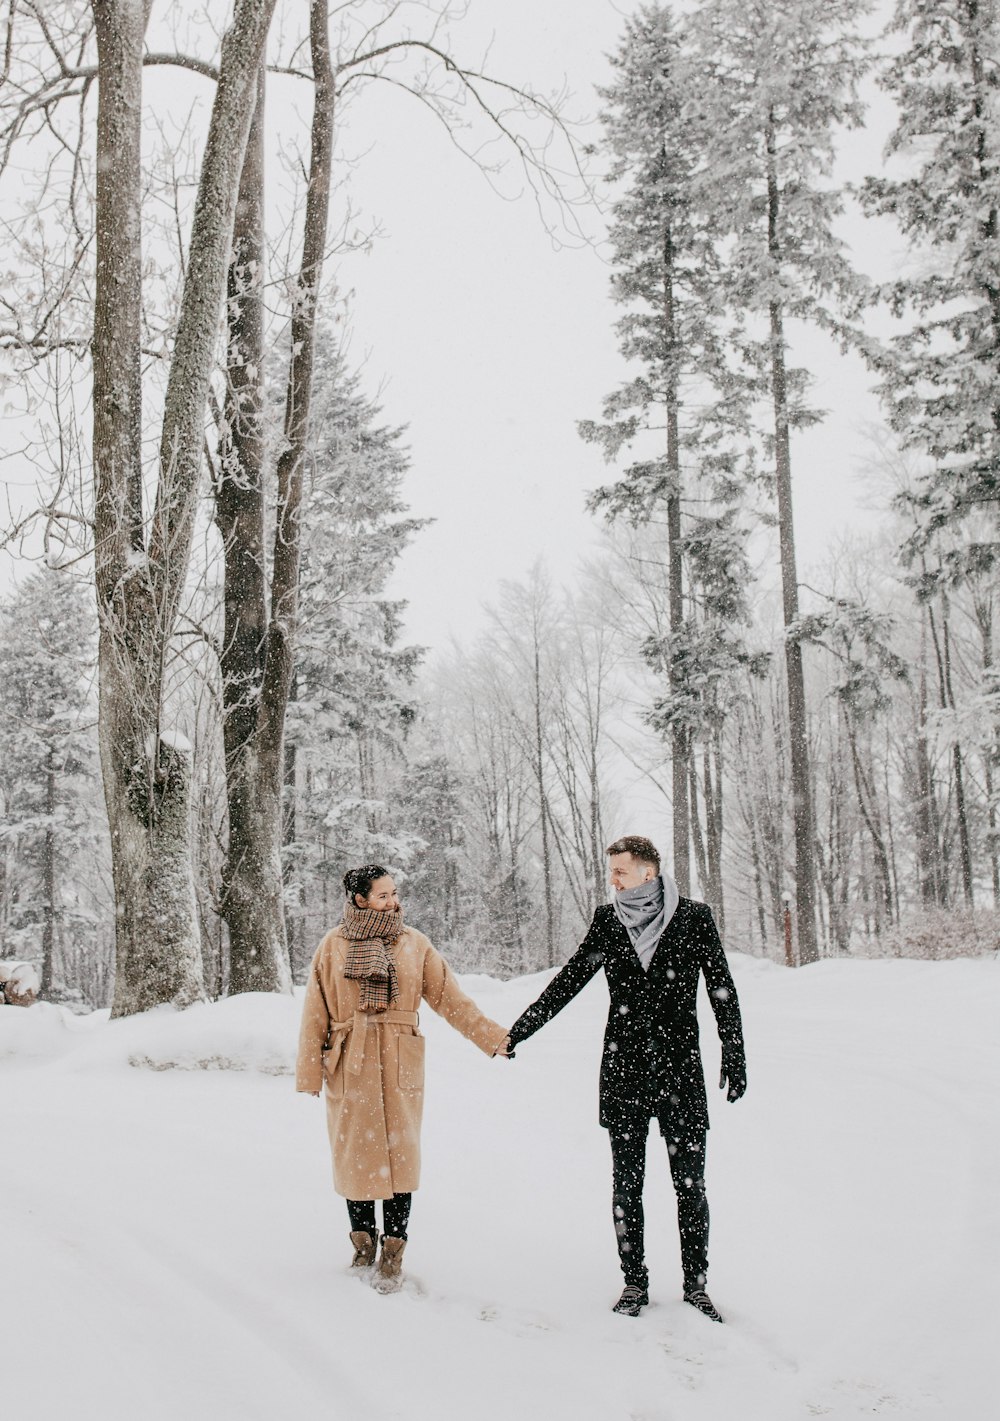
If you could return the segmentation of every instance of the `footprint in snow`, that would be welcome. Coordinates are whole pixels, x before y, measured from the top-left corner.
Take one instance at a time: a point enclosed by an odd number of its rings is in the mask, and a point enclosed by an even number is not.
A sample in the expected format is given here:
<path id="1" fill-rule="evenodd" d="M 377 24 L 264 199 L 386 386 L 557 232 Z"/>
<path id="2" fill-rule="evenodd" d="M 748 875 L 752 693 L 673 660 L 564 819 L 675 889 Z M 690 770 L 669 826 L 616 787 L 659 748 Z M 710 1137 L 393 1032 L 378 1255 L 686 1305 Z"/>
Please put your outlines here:
<path id="1" fill-rule="evenodd" d="M 551 1325 L 548 1320 L 537 1314 L 524 1313 L 520 1314 L 511 1314 L 494 1305 L 487 1304 L 479 1309 L 477 1316 L 480 1321 L 500 1324 L 501 1328 L 517 1336 L 530 1336 L 535 1333 L 551 1331 Z"/>

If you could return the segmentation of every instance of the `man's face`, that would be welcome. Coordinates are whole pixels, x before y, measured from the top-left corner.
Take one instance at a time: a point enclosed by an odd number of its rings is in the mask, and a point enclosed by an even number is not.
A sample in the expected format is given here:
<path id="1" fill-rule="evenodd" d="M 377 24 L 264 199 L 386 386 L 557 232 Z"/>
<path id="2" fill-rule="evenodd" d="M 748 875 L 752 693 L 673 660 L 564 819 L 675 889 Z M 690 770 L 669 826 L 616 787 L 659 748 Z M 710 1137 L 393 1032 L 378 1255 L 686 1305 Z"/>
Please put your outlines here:
<path id="1" fill-rule="evenodd" d="M 644 863 L 628 853 L 610 855 L 609 862 L 611 887 L 618 893 L 638 886 L 643 883 L 653 880 L 657 875 L 652 865 Z"/>
<path id="2" fill-rule="evenodd" d="M 377 911 L 395 911 L 399 909 L 400 903 L 395 883 L 390 875 L 385 875 L 372 882 L 368 897 L 361 900 L 360 906 Z M 361 895 L 356 895 L 357 900 Z"/>

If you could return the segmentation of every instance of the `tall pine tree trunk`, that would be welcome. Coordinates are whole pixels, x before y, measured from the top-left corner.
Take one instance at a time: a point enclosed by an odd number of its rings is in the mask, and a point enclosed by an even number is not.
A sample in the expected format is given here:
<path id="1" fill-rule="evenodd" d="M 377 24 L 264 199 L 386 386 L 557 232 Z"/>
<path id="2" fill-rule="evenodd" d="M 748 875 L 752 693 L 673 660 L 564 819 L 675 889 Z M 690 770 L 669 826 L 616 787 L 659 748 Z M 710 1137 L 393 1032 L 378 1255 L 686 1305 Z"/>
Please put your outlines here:
<path id="1" fill-rule="evenodd" d="M 703 751 L 703 776 L 705 788 L 704 794 L 706 809 L 706 843 L 708 867 L 707 900 L 712 909 L 720 935 L 724 937 L 725 925 L 725 909 L 722 866 L 723 858 L 723 782 L 722 769 L 723 753 L 721 728 L 713 725 Z"/>
<path id="2" fill-rule="evenodd" d="M 540 651 L 537 622 L 534 628 L 534 756 L 541 825 L 542 860 L 546 931 L 546 961 L 549 966 L 556 966 L 552 869 L 547 792 L 544 777 L 544 741 L 542 721 Z"/>
<path id="3" fill-rule="evenodd" d="M 927 684 L 927 611 L 921 614 L 921 650 L 918 686 L 917 730 L 915 747 L 916 775 L 916 799 L 915 812 L 917 873 L 921 900 L 924 905 L 945 905 L 940 890 L 936 834 L 934 828 L 934 789 L 927 734 L 928 701 Z"/>
<path id="4" fill-rule="evenodd" d="M 668 581 L 668 604 L 670 629 L 673 636 L 679 635 L 684 620 L 683 587 L 680 447 L 676 325 L 674 303 L 674 254 L 670 223 L 665 224 L 663 247 L 663 317 L 664 321 L 667 464 L 670 491 L 667 501 Z M 690 754 L 690 735 L 685 725 L 674 722 L 671 729 L 673 875 L 682 896 L 689 896 L 691 891 L 690 856 L 691 828 L 688 765 Z M 680 680 L 671 657 L 670 676 L 671 691 L 677 691 Z"/>
<path id="5" fill-rule="evenodd" d="M 774 299 L 769 305 L 772 389 L 775 429 L 775 453 L 783 616 L 785 629 L 785 664 L 787 684 L 795 861 L 796 917 L 799 963 L 806 964 L 817 960 L 813 826 L 805 689 L 801 641 L 787 630 L 797 622 L 799 611 L 791 479 L 790 440 L 782 304 Z M 779 200 L 773 115 L 769 117 L 766 136 L 768 161 L 768 245 L 776 276 L 781 262 L 778 234 Z"/>
<path id="6" fill-rule="evenodd" d="M 51 742 L 47 748 L 46 763 L 46 825 L 43 844 L 44 916 L 42 939 L 42 964 L 40 976 L 40 993 L 44 998 L 51 993 L 54 977 L 57 907 L 55 814 L 57 809 L 57 771 L 54 746 Z"/>
<path id="7" fill-rule="evenodd" d="M 991 874 L 991 883 L 994 907 L 1000 906 L 1000 858 L 998 854 L 994 769 L 996 761 L 996 731 L 983 752 L 984 789 L 986 798 L 988 833 L 988 851 Z M 981 637 L 983 681 L 988 686 L 993 684 L 994 661 L 992 628 L 993 620 L 991 598 L 976 597 L 975 611 Z"/>
<path id="8" fill-rule="evenodd" d="M 298 747 L 286 740 L 284 750 L 285 759 L 282 820 L 282 870 L 286 939 L 293 982 L 300 980 L 301 969 L 309 960 L 305 955 L 305 912 L 306 908 L 305 885 L 296 853 L 299 829 L 298 814 Z M 291 704 L 297 697 L 297 678 L 293 678 L 289 699 Z M 297 884 L 297 901 L 292 909 L 292 889 Z"/>
<path id="9" fill-rule="evenodd" d="M 956 732 L 952 746 L 952 765 L 963 894 L 967 906 L 973 906 L 973 877 L 971 847 L 966 801 L 964 759 L 961 746 Z M 940 705 L 942 709 L 954 711 L 955 707 L 951 670 L 951 645 L 948 596 L 942 589 L 941 596 L 941 630 L 939 635 L 933 609 L 928 607 L 928 618 L 937 661 Z"/>

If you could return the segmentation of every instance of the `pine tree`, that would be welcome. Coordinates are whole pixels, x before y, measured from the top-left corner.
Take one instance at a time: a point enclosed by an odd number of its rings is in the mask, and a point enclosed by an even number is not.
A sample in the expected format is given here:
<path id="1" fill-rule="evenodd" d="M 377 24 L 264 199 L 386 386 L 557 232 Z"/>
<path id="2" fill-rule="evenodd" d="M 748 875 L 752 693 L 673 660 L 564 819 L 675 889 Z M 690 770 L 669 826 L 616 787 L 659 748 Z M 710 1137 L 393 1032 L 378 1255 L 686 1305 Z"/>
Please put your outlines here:
<path id="1" fill-rule="evenodd" d="M 915 488 L 900 496 L 913 522 L 903 550 L 926 613 L 937 664 L 942 708 L 954 708 L 949 642 L 948 589 L 993 570 L 1000 550 L 996 527 L 1000 482 L 1000 107 L 997 91 L 997 64 L 1000 57 L 1000 13 L 994 0 L 898 0 L 891 28 L 906 37 L 906 46 L 885 70 L 881 83 L 897 102 L 898 118 L 885 152 L 897 170 L 866 182 L 863 195 L 869 211 L 895 218 L 914 256 L 914 270 L 885 285 L 879 295 L 908 326 L 885 347 L 872 344 L 870 355 L 881 376 L 880 395 L 902 446 L 921 450 L 930 462 Z M 965 901 L 971 906 L 974 895 L 967 770 L 957 737 L 951 751 Z M 940 568 L 927 576 L 927 562 Z"/>
<path id="2" fill-rule="evenodd" d="M 750 649 L 745 635 L 751 619 L 747 592 L 752 576 L 746 549 L 747 536 L 734 507 L 715 515 L 692 515 L 682 545 L 689 572 L 692 611 L 679 631 L 668 638 L 648 637 L 642 648 L 644 659 L 657 670 L 669 659 L 674 663 L 677 689 L 655 701 L 648 722 L 663 734 L 680 725 L 690 746 L 701 750 L 701 772 L 699 777 L 696 754 L 691 754 L 688 765 L 692 836 L 700 883 L 722 933 L 726 922 L 723 882 L 723 806 L 725 726 L 729 712 L 745 693 L 745 677 L 766 675 L 770 657 Z M 704 802 L 704 835 L 698 805 L 699 792 Z"/>
<path id="3" fill-rule="evenodd" d="M 399 792 L 399 821 L 403 830 L 415 836 L 418 842 L 404 881 L 407 916 L 444 949 L 453 942 L 463 925 L 462 861 L 466 845 L 466 790 L 461 773 L 441 750 L 413 759 L 407 764 Z"/>
<path id="4" fill-rule="evenodd" d="M 320 911 L 339 910 L 339 876 L 350 862 L 390 859 L 397 867 L 410 856 L 410 835 L 395 835 L 394 808 L 388 801 L 393 765 L 399 761 L 403 739 L 416 714 L 411 685 L 422 653 L 419 647 L 399 645 L 404 603 L 386 596 L 386 587 L 398 559 L 425 521 L 408 517 L 400 486 L 410 464 L 400 429 L 380 423 L 381 408 L 361 392 L 359 376 L 349 371 L 333 343 L 325 339 L 314 392 L 316 440 L 311 479 L 305 494 L 300 599 L 301 628 L 286 755 L 286 878 L 298 883 L 298 897 L 325 899 Z"/>
<path id="5" fill-rule="evenodd" d="M 612 208 L 613 298 L 627 310 L 617 325 L 620 351 L 640 372 L 605 401 L 603 423 L 581 422 L 580 435 L 601 445 L 609 463 L 635 444 L 637 456 L 614 485 L 596 491 L 590 506 L 636 523 L 665 515 L 668 576 L 668 624 L 673 642 L 657 647 L 653 659 L 664 672 L 670 690 L 657 721 L 670 739 L 672 771 L 673 851 L 671 868 L 682 893 L 690 893 L 690 850 L 693 822 L 690 800 L 691 721 L 680 711 L 686 696 L 686 646 L 691 636 L 684 564 L 686 502 L 700 473 L 700 493 L 727 503 L 739 497 L 752 462 L 748 438 L 747 388 L 727 358 L 725 322 L 720 320 L 719 214 L 702 202 L 699 177 L 710 135 L 692 111 L 691 99 L 701 85 L 684 32 L 666 7 L 652 4 L 627 21 L 623 41 L 612 61 L 616 82 L 600 91 L 604 102 L 604 149 L 610 159 L 608 178 L 618 194 Z"/>
<path id="6" fill-rule="evenodd" d="M 877 873 L 873 905 L 876 935 L 892 923 L 898 905 L 882 815 L 876 769 L 870 749 L 871 737 L 878 722 L 891 707 L 890 685 L 909 679 L 908 665 L 891 647 L 894 629 L 893 618 L 847 598 L 830 599 L 828 608 L 801 619 L 796 633 L 804 641 L 819 641 L 831 651 L 837 669 L 830 690 L 843 712 L 852 777 L 856 792 L 858 808 L 872 847 Z"/>
<path id="7" fill-rule="evenodd" d="M 789 366 L 787 327 L 792 320 L 815 325 L 846 341 L 852 335 L 847 321 L 861 296 L 861 286 L 833 229 L 843 201 L 831 178 L 836 129 L 861 122 L 857 86 L 868 62 L 858 26 L 871 0 L 705 0 L 691 19 L 691 33 L 700 81 L 690 106 L 711 137 L 701 177 L 701 202 L 718 214 L 727 231 L 724 278 L 727 308 L 745 318 L 744 356 L 747 373 L 770 408 L 772 430 L 765 445 L 773 459 L 781 571 L 795 846 L 796 911 L 800 962 L 817 959 L 814 840 L 805 685 L 801 645 L 795 633 L 799 606 L 792 498 L 791 434 L 820 417 L 806 403 L 808 373 Z"/>
<path id="8" fill-rule="evenodd" d="M 0 783 L 4 807 L 2 833 L 8 857 L 2 918 L 5 941 L 14 935 L 18 954 L 39 959 L 42 993 L 49 994 L 60 975 L 59 952 L 69 931 L 95 945 L 94 923 L 90 900 L 98 851 L 95 830 L 100 825 L 95 706 L 96 624 L 86 589 L 67 572 L 47 570 L 34 573 L 0 611 Z"/>
<path id="9" fill-rule="evenodd" d="M 911 557 L 926 549 L 937 531 L 958 524 L 984 505 L 995 521 L 1000 485 L 1000 102 L 996 78 L 1000 54 L 1000 13 L 994 0 L 898 0 L 891 29 L 905 36 L 906 46 L 887 67 L 881 81 L 898 105 L 898 119 L 885 151 L 896 171 L 866 181 L 863 194 L 868 211 L 895 219 L 914 254 L 914 270 L 885 285 L 879 294 L 908 326 L 885 347 L 870 349 L 881 378 L 880 393 L 901 445 L 923 451 L 932 462 L 915 495 L 907 495 L 918 521 L 906 544 Z M 996 533 L 950 549 L 949 560 L 956 576 L 974 564 L 980 571 L 997 557 Z"/>

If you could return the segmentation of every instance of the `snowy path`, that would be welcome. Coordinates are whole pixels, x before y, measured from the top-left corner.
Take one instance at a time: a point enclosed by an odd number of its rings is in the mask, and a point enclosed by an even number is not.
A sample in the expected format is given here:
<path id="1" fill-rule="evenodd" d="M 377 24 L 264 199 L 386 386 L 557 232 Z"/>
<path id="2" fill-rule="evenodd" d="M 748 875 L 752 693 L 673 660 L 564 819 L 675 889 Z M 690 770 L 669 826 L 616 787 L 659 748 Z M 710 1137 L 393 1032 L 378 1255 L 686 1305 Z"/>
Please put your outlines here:
<path id="1" fill-rule="evenodd" d="M 383 1299 L 345 1271 L 347 1215 L 331 1188 L 321 1105 L 294 1095 L 288 1076 L 298 1004 L 260 997 L 122 1023 L 67 1019 L 53 1008 L 0 1009 L 0 1198 L 8 1220 L 0 1256 L 0 1413 L 8 1421 L 283 1421 L 314 1416 L 459 1421 L 788 1421 L 880 1415 L 900 1421 L 979 1421 L 995 1413 L 994 1346 L 1000 1315 L 1000 963 L 825 963 L 796 974 L 740 957 L 733 960 L 747 1024 L 751 1092 L 736 1107 L 714 1102 L 707 1175 L 713 1212 L 711 1291 L 730 1321 L 715 1327 L 681 1304 L 673 1204 L 661 1141 L 650 1138 L 646 1203 L 652 1306 L 635 1322 L 607 1311 L 620 1286 L 608 1209 L 609 1153 L 596 1119 L 596 1073 L 607 993 L 597 981 L 510 1064 L 487 1061 L 428 1013 L 429 1065 L 424 1184 L 415 1198 L 405 1291 Z M 506 1022 L 534 997 L 544 977 L 503 984 L 475 977 L 467 985 L 488 1013 Z M 247 1069 L 140 1069 L 129 1057 L 154 1065 L 207 1063 Z M 707 1004 L 702 1007 L 710 1077 L 717 1055 Z"/>

